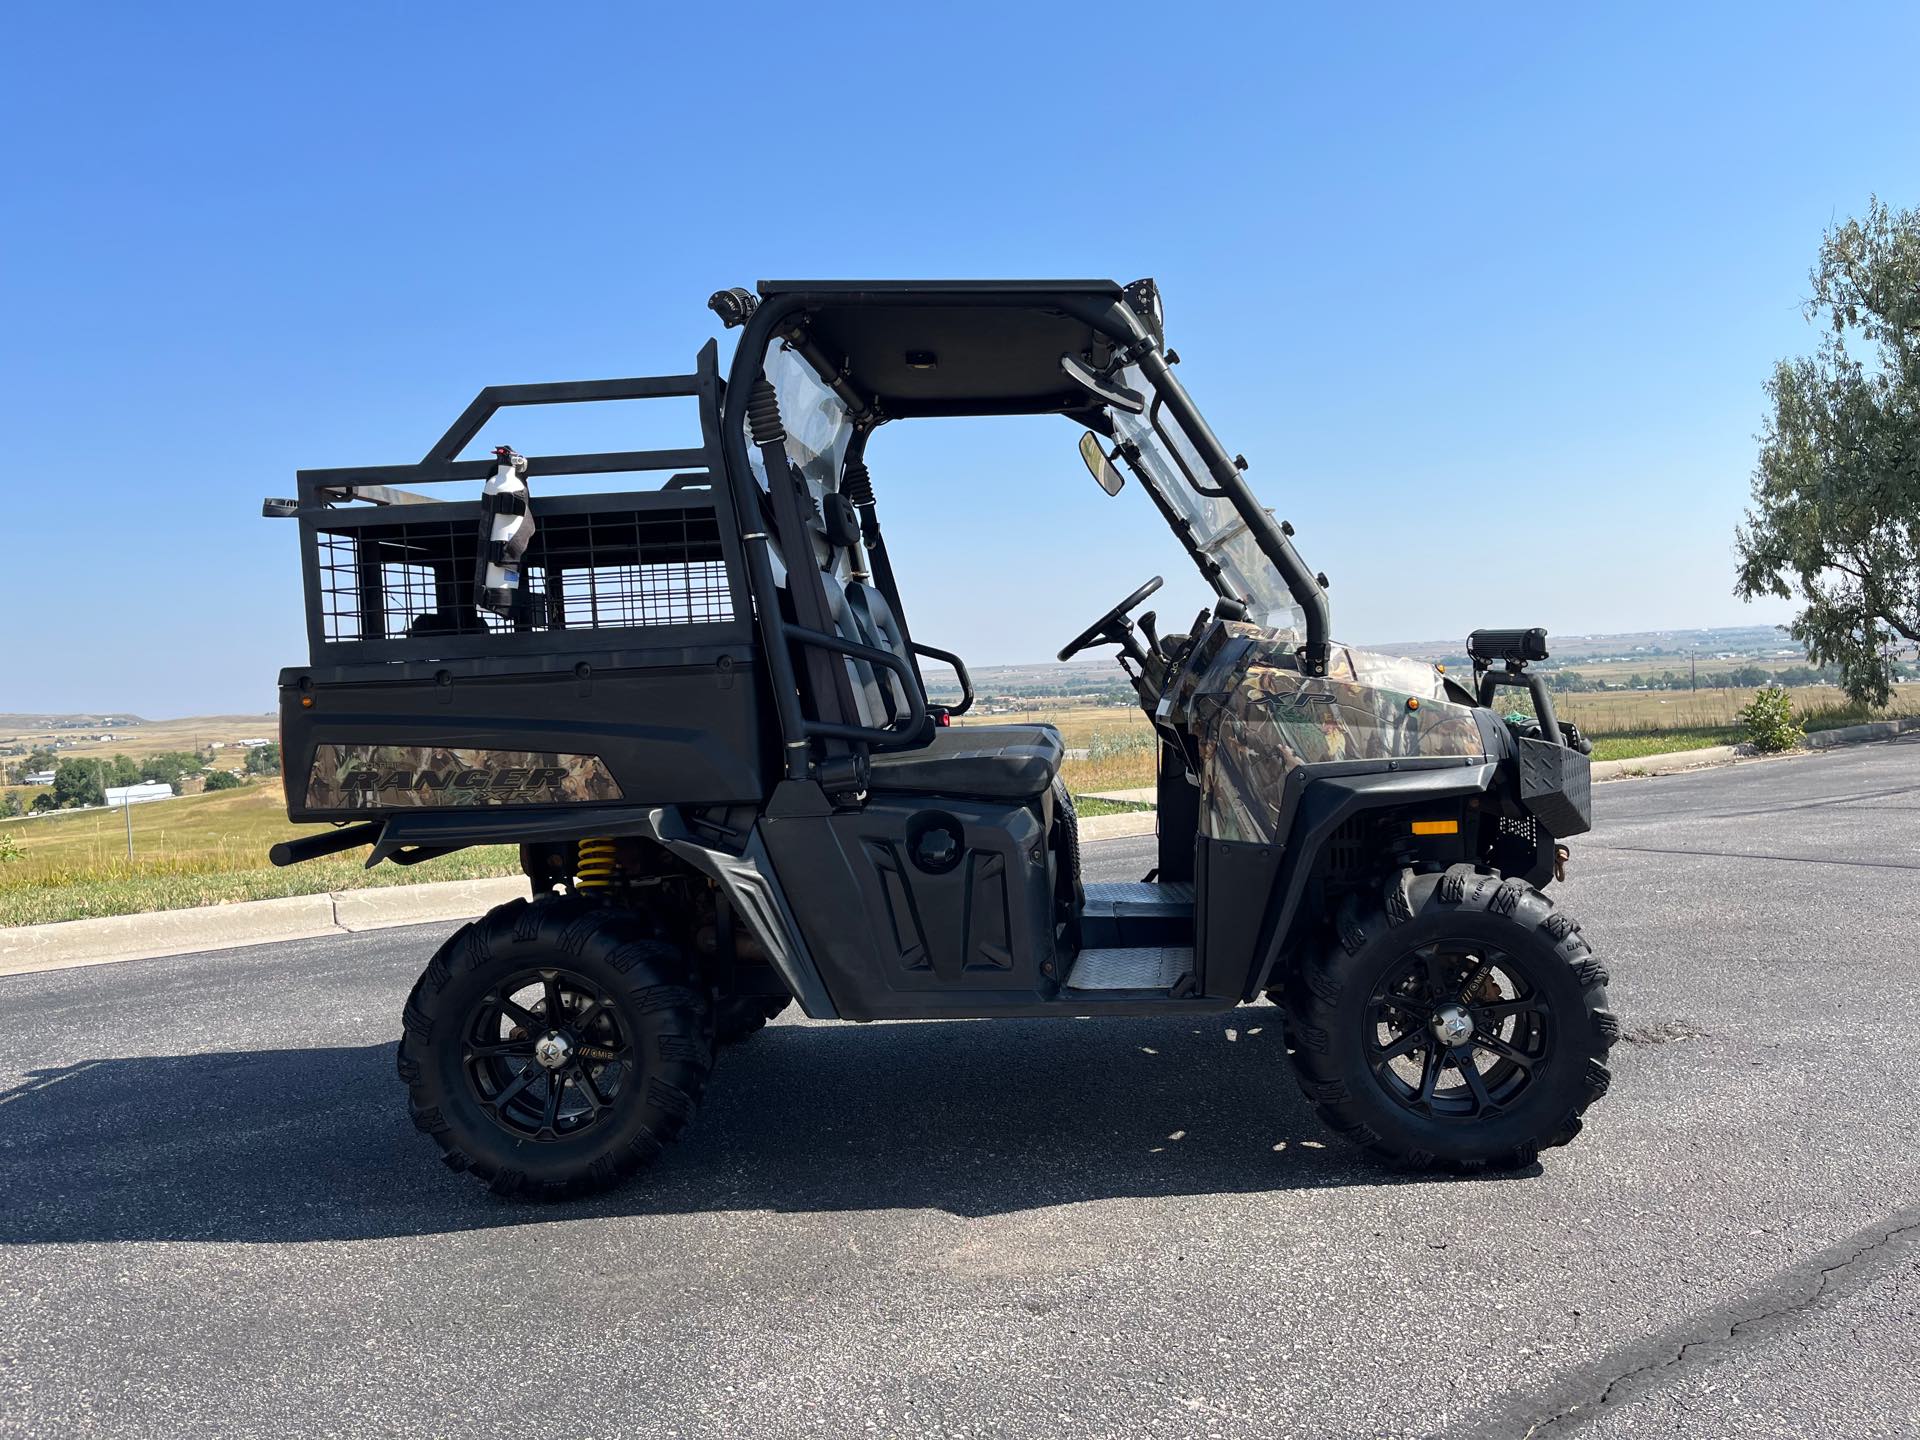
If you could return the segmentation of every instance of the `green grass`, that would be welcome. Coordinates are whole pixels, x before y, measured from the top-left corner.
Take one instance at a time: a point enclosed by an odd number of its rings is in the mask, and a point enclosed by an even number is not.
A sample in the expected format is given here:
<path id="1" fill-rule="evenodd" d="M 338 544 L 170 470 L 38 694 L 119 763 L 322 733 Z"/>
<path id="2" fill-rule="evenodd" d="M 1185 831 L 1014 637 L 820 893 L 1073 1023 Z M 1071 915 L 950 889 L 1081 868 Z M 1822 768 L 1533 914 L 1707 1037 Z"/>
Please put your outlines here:
<path id="1" fill-rule="evenodd" d="M 1877 710 L 1852 702 L 1836 702 L 1807 707 L 1795 706 L 1795 720 L 1808 732 L 1828 730 L 1885 720 L 1909 718 L 1920 714 L 1920 707 L 1911 695 L 1903 695 L 1887 708 Z"/>
<path id="2" fill-rule="evenodd" d="M 1097 816 L 1132 813 L 1155 810 L 1155 806 L 1147 803 L 1116 801 L 1097 797 L 1076 795 L 1074 799 L 1074 811 L 1079 818 L 1088 818 Z"/>
<path id="3" fill-rule="evenodd" d="M 1604 735 L 1593 739 L 1592 758 L 1596 761 L 1630 759 L 1675 752 L 1736 744 L 1745 739 L 1743 729 L 1734 726 L 1686 729 L 1665 729 Z"/>

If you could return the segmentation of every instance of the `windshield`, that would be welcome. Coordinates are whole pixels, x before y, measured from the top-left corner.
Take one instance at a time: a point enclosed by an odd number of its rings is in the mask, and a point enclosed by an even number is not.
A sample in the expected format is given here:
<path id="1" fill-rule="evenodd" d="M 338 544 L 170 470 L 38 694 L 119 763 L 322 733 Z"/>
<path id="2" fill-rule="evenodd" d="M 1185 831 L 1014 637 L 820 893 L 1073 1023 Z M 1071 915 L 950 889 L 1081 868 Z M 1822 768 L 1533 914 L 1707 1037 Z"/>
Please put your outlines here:
<path id="1" fill-rule="evenodd" d="M 1173 512 L 1189 522 L 1194 548 L 1220 566 L 1227 586 L 1248 604 L 1248 619 L 1256 624 L 1299 633 L 1304 629 L 1303 615 L 1279 573 L 1258 544 L 1243 518 L 1226 497 L 1200 494 L 1193 481 L 1206 482 L 1207 471 L 1196 448 L 1171 414 L 1156 403 L 1143 416 L 1108 407 L 1116 437 L 1138 447 L 1142 482 L 1152 485 Z M 1120 377 L 1127 386 L 1148 396 L 1154 389 L 1136 366 L 1127 368 Z"/>

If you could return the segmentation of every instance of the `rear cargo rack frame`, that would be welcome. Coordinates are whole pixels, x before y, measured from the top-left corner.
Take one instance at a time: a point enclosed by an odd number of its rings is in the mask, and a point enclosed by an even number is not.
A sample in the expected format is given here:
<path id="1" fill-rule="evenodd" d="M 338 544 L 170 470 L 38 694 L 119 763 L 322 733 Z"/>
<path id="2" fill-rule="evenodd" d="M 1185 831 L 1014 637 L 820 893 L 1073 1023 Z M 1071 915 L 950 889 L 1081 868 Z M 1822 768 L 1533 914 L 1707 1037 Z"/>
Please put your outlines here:
<path id="1" fill-rule="evenodd" d="M 737 654 L 752 649 L 754 608 L 722 449 L 720 412 L 725 386 L 719 375 L 717 343 L 711 339 L 699 350 L 694 371 L 685 374 L 495 386 L 483 388 L 421 460 L 413 464 L 300 470 L 297 475 L 299 525 L 310 660 L 315 666 L 569 654 L 586 651 L 681 651 L 723 646 Z M 686 396 L 698 401 L 702 444 L 696 448 L 639 450 L 526 457 L 529 477 L 672 471 L 661 490 L 534 497 L 536 519 L 609 511 L 650 512 L 687 511 L 709 491 L 730 605 L 731 619 L 566 629 L 532 629 L 435 636 L 429 646 L 416 637 L 329 638 L 322 557 L 324 537 L 394 523 L 394 508 L 433 505 L 435 516 L 452 524 L 480 521 L 479 500 L 442 500 L 401 487 L 484 481 L 497 470 L 495 459 L 459 460 L 458 455 L 500 410 L 522 406 L 583 403 Z"/>

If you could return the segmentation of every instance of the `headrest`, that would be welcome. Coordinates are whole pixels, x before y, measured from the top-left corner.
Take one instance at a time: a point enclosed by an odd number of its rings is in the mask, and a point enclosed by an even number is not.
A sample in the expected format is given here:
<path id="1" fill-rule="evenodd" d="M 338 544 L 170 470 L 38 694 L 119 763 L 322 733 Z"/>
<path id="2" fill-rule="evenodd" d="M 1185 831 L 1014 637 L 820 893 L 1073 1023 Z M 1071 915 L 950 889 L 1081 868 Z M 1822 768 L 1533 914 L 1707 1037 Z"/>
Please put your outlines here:
<path id="1" fill-rule="evenodd" d="M 824 532 L 830 544 L 837 549 L 850 549 L 860 541 L 860 529 L 854 506 L 847 497 L 837 492 L 829 492 L 821 497 L 821 510 Z"/>

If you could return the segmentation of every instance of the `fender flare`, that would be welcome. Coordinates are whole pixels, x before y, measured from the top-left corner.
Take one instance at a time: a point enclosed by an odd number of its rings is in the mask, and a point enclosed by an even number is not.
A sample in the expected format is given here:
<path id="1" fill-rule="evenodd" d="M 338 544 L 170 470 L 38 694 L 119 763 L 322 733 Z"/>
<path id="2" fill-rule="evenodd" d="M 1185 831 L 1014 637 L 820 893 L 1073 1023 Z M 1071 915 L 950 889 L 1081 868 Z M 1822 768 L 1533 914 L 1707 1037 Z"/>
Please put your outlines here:
<path id="1" fill-rule="evenodd" d="M 738 855 L 715 847 L 695 835 L 675 807 L 575 807 L 531 813 L 499 807 L 480 810 L 428 810 L 387 816 L 368 862 L 369 867 L 412 846 L 434 854 L 478 844 L 573 840 L 594 836 L 650 838 L 714 882 L 766 951 L 772 964 L 809 1018 L 832 1019 L 839 1016 L 784 897 L 757 826 L 750 831 Z"/>
<path id="2" fill-rule="evenodd" d="M 1253 1000 L 1270 986 L 1313 870 L 1330 837 L 1346 821 L 1363 811 L 1468 798 L 1490 792 L 1502 769 L 1497 759 L 1490 759 L 1445 768 L 1381 771 L 1309 778 L 1295 803 L 1284 855 L 1261 934 L 1265 937 L 1259 963 L 1252 967 L 1243 1000 Z"/>

